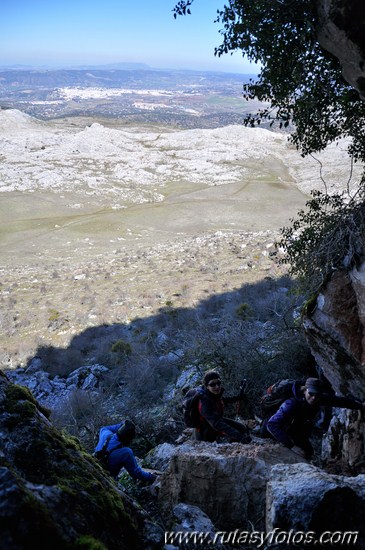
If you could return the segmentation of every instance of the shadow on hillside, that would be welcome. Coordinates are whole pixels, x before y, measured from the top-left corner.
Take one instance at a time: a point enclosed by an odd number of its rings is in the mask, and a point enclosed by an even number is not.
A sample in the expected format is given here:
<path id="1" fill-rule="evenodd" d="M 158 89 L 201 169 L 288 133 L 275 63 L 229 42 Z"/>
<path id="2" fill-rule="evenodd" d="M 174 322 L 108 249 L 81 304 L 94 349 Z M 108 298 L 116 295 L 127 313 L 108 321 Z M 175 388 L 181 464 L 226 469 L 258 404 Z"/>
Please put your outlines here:
<path id="1" fill-rule="evenodd" d="M 165 387 L 175 382 L 183 369 L 192 364 L 200 366 L 202 371 L 210 367 L 221 369 L 224 377 L 232 384 L 238 384 L 240 379 L 248 378 L 253 392 L 258 394 L 269 384 L 281 377 L 294 376 L 307 370 L 311 363 L 311 357 L 301 330 L 299 318 L 300 297 L 291 292 L 292 282 L 287 276 L 276 279 L 268 277 L 262 280 L 225 293 L 213 295 L 201 301 L 194 308 L 176 307 L 173 302 L 168 302 L 154 315 L 134 318 L 129 324 L 118 323 L 101 325 L 88 328 L 74 337 L 67 348 L 40 347 L 36 354 L 41 360 L 43 369 L 52 376 L 59 375 L 65 377 L 82 365 L 102 364 L 111 369 L 113 380 L 130 387 L 135 394 L 135 398 L 155 402 L 163 397 Z M 176 293 L 173 298 L 177 301 L 182 297 Z M 134 390 L 137 385 L 140 389 L 139 394 Z"/>

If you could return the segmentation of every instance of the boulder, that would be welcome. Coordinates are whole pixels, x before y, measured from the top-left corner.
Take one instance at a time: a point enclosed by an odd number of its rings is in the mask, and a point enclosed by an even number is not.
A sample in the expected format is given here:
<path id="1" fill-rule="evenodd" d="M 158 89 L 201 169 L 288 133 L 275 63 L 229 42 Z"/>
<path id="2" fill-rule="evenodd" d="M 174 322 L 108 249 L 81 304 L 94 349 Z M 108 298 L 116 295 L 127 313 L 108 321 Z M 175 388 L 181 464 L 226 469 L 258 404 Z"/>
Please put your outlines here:
<path id="1" fill-rule="evenodd" d="M 350 274 L 345 270 L 336 272 L 311 305 L 303 319 L 303 324 L 307 339 L 317 363 L 322 369 L 335 391 L 341 395 L 351 394 L 365 401 L 365 349 L 363 339 L 365 324 L 365 308 L 362 304 L 365 296 L 365 279 L 362 285 L 358 279 L 358 273 L 355 268 Z"/>
<path id="2" fill-rule="evenodd" d="M 84 548 L 106 548 L 116 550 L 139 548 L 144 532 L 144 522 L 139 511 L 121 491 L 116 484 L 81 446 L 77 439 L 61 434 L 49 420 L 49 412 L 36 401 L 28 389 L 14 384 L 0 370 L 0 426 L 1 440 L 0 463 L 0 517 L 1 547 L 22 550 L 34 548 L 45 549 L 50 547 L 54 550 Z"/>
<path id="3" fill-rule="evenodd" d="M 174 520 L 173 529 L 175 531 L 188 531 L 193 532 L 208 533 L 211 537 L 213 539 L 215 531 L 215 527 L 209 517 L 199 508 L 195 506 L 182 503 L 178 503 L 173 509 L 173 516 Z"/>
<path id="4" fill-rule="evenodd" d="M 266 532 L 282 530 L 288 532 L 292 530 L 297 533 L 302 533 L 314 532 L 316 537 L 326 532 L 336 533 L 350 531 L 359 531 L 356 548 L 365 548 L 365 475 L 350 477 L 329 474 L 314 466 L 307 464 L 286 465 L 273 466 L 267 488 L 266 509 Z M 304 543 L 298 539 L 291 542 Z"/>
<path id="5" fill-rule="evenodd" d="M 49 373 L 42 370 L 38 370 L 39 362 L 35 361 L 34 368 L 20 369 L 10 370 L 6 372 L 7 377 L 14 383 L 27 387 L 41 404 L 53 410 L 60 410 L 64 409 L 66 404 L 75 390 L 79 390 L 88 394 L 97 395 L 103 390 L 104 375 L 110 370 L 102 365 L 96 364 L 84 366 L 77 369 L 64 378 L 59 376 L 51 377 Z M 34 364 L 32 359 L 31 365 Z"/>
<path id="6" fill-rule="evenodd" d="M 179 452 L 180 447 L 168 443 L 164 443 L 159 445 L 150 452 L 147 457 L 147 460 L 150 467 L 161 471 L 165 471 L 168 467 L 170 463 L 172 456 Z"/>
<path id="7" fill-rule="evenodd" d="M 161 509 L 168 521 L 172 522 L 171 511 L 179 502 L 199 507 L 212 521 L 217 528 L 225 530 L 238 527 L 249 528 L 253 524 L 257 528 L 263 528 L 265 521 L 265 505 L 266 485 L 272 465 L 279 463 L 294 463 L 300 460 L 294 453 L 278 444 L 257 438 L 251 445 L 243 445 L 239 443 L 225 444 L 198 442 L 191 442 L 178 446 L 163 446 L 163 451 L 156 450 L 157 459 L 154 463 L 155 467 L 166 466 L 167 457 L 169 457 L 169 465 L 162 477 L 159 498 Z"/>
<path id="8" fill-rule="evenodd" d="M 307 308 L 303 318 L 303 325 L 308 343 L 316 362 L 338 395 L 346 396 L 350 395 L 364 402 L 365 397 L 365 263 L 350 271 L 342 270 L 336 271 L 318 295 Z M 336 428 L 329 432 L 326 442 L 326 453 L 335 454 L 349 465 L 354 464 L 361 461 L 364 453 L 365 426 L 360 412 L 344 411 L 341 415 L 342 421 L 336 420 Z M 337 438 L 332 443 L 329 439 L 331 434 Z M 338 433 L 341 428 L 342 434 Z"/>
<path id="9" fill-rule="evenodd" d="M 361 415 L 356 411 L 349 411 L 345 409 L 335 409 L 327 432 L 323 435 L 322 446 L 322 459 L 327 463 L 334 462 L 341 462 L 351 467 L 355 467 L 363 462 L 364 430 L 364 424 Z"/>

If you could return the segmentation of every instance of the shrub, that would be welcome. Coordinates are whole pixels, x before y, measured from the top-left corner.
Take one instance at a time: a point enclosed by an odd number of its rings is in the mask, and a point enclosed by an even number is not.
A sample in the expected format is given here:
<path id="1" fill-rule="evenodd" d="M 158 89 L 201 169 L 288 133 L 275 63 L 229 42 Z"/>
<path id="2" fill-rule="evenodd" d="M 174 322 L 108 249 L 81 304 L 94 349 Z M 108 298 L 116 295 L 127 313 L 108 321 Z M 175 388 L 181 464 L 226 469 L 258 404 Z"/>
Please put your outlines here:
<path id="1" fill-rule="evenodd" d="M 60 312 L 55 309 L 51 309 L 50 311 L 49 309 L 49 315 L 48 319 L 50 322 L 58 320 L 60 317 Z"/>
<path id="2" fill-rule="evenodd" d="M 121 339 L 120 339 L 113 343 L 111 347 L 111 351 L 114 353 L 118 353 L 122 355 L 128 356 L 131 355 L 132 351 L 132 346 L 127 342 Z"/>
<path id="3" fill-rule="evenodd" d="M 237 316 L 244 320 L 250 318 L 248 317 L 252 316 L 252 309 L 249 304 L 245 303 L 241 303 L 236 309 L 235 312 Z"/>
<path id="4" fill-rule="evenodd" d="M 310 295 L 317 292 L 319 288 L 336 269 L 349 269 L 364 257 L 363 241 L 365 232 L 365 213 L 364 190 L 349 200 L 347 196 L 343 194 L 328 195 L 315 190 L 312 194 L 313 198 L 306 203 L 307 209 L 299 211 L 297 220 L 291 219 L 292 225 L 282 229 L 282 239 L 276 243 L 277 250 L 281 248 L 284 252 L 284 256 L 278 260 L 280 264 L 286 263 L 290 265 L 290 274 L 297 276 L 301 289 Z"/>

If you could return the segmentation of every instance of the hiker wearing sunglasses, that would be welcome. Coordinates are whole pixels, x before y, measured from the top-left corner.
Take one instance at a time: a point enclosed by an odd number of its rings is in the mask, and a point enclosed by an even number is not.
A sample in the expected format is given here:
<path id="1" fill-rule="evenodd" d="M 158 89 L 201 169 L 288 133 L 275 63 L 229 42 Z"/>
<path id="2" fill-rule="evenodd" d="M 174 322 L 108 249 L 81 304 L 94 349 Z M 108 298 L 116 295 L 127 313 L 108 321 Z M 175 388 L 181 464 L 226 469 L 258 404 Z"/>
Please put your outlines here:
<path id="1" fill-rule="evenodd" d="M 308 378 L 303 387 L 300 382 L 296 382 L 293 387 L 293 397 L 285 400 L 275 414 L 267 421 L 266 425 L 267 435 L 273 439 L 281 443 L 299 456 L 308 460 L 313 456 L 314 451 L 311 443 L 309 439 L 316 420 L 321 408 L 325 406 L 345 408 L 359 410 L 364 410 L 364 405 L 359 401 L 349 397 L 345 397 L 337 396 L 333 394 L 325 393 L 325 388 L 323 382 L 317 378 Z"/>
<path id="2" fill-rule="evenodd" d="M 222 386 L 220 376 L 217 371 L 212 370 L 205 373 L 202 382 L 198 406 L 200 418 L 199 427 L 195 428 L 195 436 L 197 440 L 212 442 L 216 441 L 221 437 L 226 437 L 231 442 L 250 443 L 251 439 L 246 426 L 239 422 L 231 419 L 224 416 L 224 408 L 225 404 L 240 401 L 244 396 L 245 387 L 242 387 L 239 394 L 233 397 L 223 397 L 224 389 Z"/>

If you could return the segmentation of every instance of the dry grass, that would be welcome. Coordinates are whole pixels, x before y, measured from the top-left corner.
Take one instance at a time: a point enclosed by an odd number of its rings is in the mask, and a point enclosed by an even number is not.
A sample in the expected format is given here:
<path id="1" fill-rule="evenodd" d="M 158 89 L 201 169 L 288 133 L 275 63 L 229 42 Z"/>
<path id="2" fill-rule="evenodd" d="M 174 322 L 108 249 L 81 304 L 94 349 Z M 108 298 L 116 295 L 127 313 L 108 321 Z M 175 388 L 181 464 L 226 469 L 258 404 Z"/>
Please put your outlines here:
<path id="1" fill-rule="evenodd" d="M 238 232 L 195 238 L 187 238 L 149 248 L 143 247 L 133 251 L 124 250 L 92 261 L 65 263 L 49 269 L 25 268 L 8 268 L 1 273 L 1 297 L 2 303 L 0 320 L 3 367 L 24 365 L 28 359 L 36 354 L 40 341 L 42 346 L 68 347 L 75 336 L 90 328 L 105 325 L 116 325 L 127 327 L 136 319 L 155 319 L 158 323 L 168 325 L 173 322 L 172 315 L 165 311 L 166 321 L 156 319 L 167 305 L 170 311 L 196 309 L 202 302 L 206 302 L 206 316 L 219 312 L 223 302 L 231 300 L 234 292 L 245 284 L 258 281 L 266 275 L 275 278 L 284 273 L 265 252 L 273 241 L 273 235 L 266 233 L 253 235 Z M 94 349 L 87 350 L 87 337 L 83 351 L 85 359 L 94 353 Z"/>

